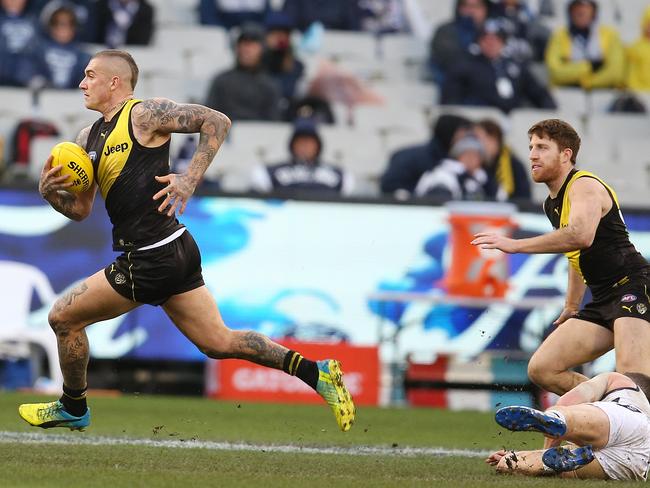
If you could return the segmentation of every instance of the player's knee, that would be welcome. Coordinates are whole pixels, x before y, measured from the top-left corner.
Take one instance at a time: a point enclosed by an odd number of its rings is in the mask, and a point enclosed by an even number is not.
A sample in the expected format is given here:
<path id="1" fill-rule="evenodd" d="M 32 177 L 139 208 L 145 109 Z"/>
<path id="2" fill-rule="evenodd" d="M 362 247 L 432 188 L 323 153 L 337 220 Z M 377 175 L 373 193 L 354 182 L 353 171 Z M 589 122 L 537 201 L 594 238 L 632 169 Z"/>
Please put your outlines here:
<path id="1" fill-rule="evenodd" d="M 50 311 L 48 315 L 48 322 L 53 331 L 58 335 L 64 333 L 70 329 L 70 323 L 66 319 L 65 315 L 59 308 L 55 306 Z"/>
<path id="2" fill-rule="evenodd" d="M 230 330 L 226 330 L 196 345 L 202 353 L 213 359 L 227 359 L 237 356 L 233 350 L 232 339 L 230 332 Z"/>
<path id="3" fill-rule="evenodd" d="M 527 371 L 529 379 L 536 385 L 540 387 L 544 388 L 552 378 L 553 372 L 549 366 L 549 365 L 533 356 L 529 362 Z"/>

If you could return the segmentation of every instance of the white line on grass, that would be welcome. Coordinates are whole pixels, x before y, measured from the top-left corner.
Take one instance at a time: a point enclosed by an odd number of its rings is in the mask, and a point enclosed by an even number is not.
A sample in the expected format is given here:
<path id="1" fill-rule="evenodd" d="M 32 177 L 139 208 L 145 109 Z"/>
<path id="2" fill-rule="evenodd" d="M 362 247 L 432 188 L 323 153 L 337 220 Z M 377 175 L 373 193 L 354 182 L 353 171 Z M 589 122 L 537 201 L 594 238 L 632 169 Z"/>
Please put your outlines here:
<path id="1" fill-rule="evenodd" d="M 0 443 L 41 444 L 112 446 L 118 445 L 169 448 L 190 448 L 223 451 L 240 451 L 319 454 L 399 456 L 478 457 L 486 457 L 490 451 L 456 449 L 405 447 L 356 446 L 352 447 L 320 447 L 293 445 L 256 444 L 209 441 L 201 441 L 193 439 L 185 440 L 163 440 L 92 436 L 82 434 L 70 435 L 0 431 Z"/>

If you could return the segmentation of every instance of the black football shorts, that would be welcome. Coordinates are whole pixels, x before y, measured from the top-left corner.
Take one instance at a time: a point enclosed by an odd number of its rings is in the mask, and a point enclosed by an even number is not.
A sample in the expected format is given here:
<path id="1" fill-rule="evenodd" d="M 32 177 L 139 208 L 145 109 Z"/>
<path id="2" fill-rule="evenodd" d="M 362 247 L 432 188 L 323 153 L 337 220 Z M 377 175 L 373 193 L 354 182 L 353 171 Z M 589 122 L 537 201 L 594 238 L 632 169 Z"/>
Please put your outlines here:
<path id="1" fill-rule="evenodd" d="M 153 305 L 161 305 L 169 298 L 174 295 L 183 293 L 204 285 L 202 274 L 200 250 L 187 228 L 180 236 L 168 243 L 152 249 L 124 252 L 110 265 L 105 268 L 104 272 L 109 283 L 118 293 L 126 298 L 135 302 Z"/>
<path id="2" fill-rule="evenodd" d="M 650 322 L 650 274 L 642 273 L 624 283 L 609 290 L 607 294 L 589 303 L 577 313 L 576 318 L 602 325 L 612 331 L 615 319 L 623 317 L 629 317 L 638 318 Z"/>

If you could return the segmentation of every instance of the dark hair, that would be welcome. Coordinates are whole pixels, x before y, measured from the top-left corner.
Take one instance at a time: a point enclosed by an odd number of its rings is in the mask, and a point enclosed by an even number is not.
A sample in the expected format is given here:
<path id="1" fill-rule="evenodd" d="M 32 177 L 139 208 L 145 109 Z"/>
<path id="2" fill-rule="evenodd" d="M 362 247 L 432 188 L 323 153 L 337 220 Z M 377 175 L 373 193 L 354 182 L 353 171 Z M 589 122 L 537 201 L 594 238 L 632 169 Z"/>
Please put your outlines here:
<path id="1" fill-rule="evenodd" d="M 642 373 L 632 372 L 628 372 L 623 374 L 636 383 L 649 401 L 650 401 L 650 377 Z"/>
<path id="2" fill-rule="evenodd" d="M 129 66 L 131 73 L 131 88 L 134 90 L 138 80 L 139 71 L 138 67 L 132 56 L 128 52 L 120 50 L 109 49 L 100 51 L 93 55 L 92 58 L 104 57 L 108 57 L 119 58 L 125 61 Z"/>
<path id="3" fill-rule="evenodd" d="M 67 15 L 72 19 L 73 26 L 76 28 L 78 24 L 78 21 L 76 13 L 73 8 L 70 7 L 65 4 L 62 4 L 56 8 L 50 13 L 49 18 L 47 22 L 48 27 L 50 28 L 54 26 L 54 22 L 57 16 L 62 14 Z"/>
<path id="4" fill-rule="evenodd" d="M 529 140 L 534 134 L 540 138 L 545 137 L 557 143 L 560 150 L 561 151 L 567 148 L 572 150 L 571 163 L 575 166 L 577 156 L 580 146 L 581 140 L 574 128 L 566 122 L 559 119 L 546 119 L 534 124 L 528 131 Z"/>
<path id="5" fill-rule="evenodd" d="M 503 130 L 500 124 L 494 120 L 490 118 L 486 118 L 479 121 L 476 125 L 481 128 L 491 137 L 495 139 L 499 142 L 499 146 L 502 146 L 504 137 Z"/>

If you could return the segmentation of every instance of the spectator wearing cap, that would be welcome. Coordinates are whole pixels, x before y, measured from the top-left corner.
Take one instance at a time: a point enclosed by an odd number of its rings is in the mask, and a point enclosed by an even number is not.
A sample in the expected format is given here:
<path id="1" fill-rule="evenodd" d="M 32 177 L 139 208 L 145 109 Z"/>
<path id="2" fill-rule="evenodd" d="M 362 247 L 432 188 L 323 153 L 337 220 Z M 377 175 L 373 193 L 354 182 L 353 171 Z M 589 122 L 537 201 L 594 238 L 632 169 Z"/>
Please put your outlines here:
<path id="1" fill-rule="evenodd" d="M 97 5 L 97 30 L 95 42 L 103 44 L 110 48 L 116 48 L 126 45 L 149 45 L 152 39 L 154 30 L 154 7 L 146 0 L 98 0 Z"/>
<path id="2" fill-rule="evenodd" d="M 556 105 L 548 90 L 534 76 L 526 63 L 519 62 L 504 55 L 505 33 L 497 22 L 487 21 L 478 37 L 479 53 L 457 63 L 448 74 L 442 89 L 440 100 L 441 104 L 484 106 L 495 107 L 506 113 L 516 108 L 531 105 L 538 108 L 553 109 Z"/>
<path id="3" fill-rule="evenodd" d="M 298 85 L 304 73 L 304 65 L 295 55 L 291 42 L 291 33 L 293 29 L 293 24 L 290 17 L 283 12 L 273 11 L 267 15 L 265 20 L 266 34 L 266 49 L 264 55 L 264 64 L 270 76 L 276 82 L 280 95 L 280 109 L 283 115 L 283 119 L 287 120 L 289 108 L 296 98 Z"/>
<path id="4" fill-rule="evenodd" d="M 521 61 L 543 61 L 546 47 L 550 34 L 550 30 L 540 22 L 539 18 L 526 0 L 498 0 L 491 5 L 490 16 L 500 21 L 508 35 L 506 50 L 509 56 Z"/>
<path id="5" fill-rule="evenodd" d="M 201 24 L 206 25 L 214 25 L 223 27 L 229 29 L 248 23 L 253 23 L 262 24 L 271 9 L 269 0 L 201 0 L 199 6 L 199 19 Z"/>
<path id="6" fill-rule="evenodd" d="M 60 89 L 76 89 L 84 76 L 84 70 L 90 59 L 90 55 L 84 51 L 76 41 L 78 22 L 75 5 L 69 2 L 61 0 L 53 0 L 44 7 L 41 13 L 40 20 L 43 27 L 44 35 L 39 41 L 38 46 L 28 60 L 31 66 L 28 83 L 30 86 L 37 87 L 45 86 Z"/>
<path id="7" fill-rule="evenodd" d="M 423 174 L 415 188 L 415 196 L 420 197 L 433 197 L 443 200 L 484 200 L 486 196 L 485 186 L 488 180 L 487 174 L 483 167 L 486 157 L 485 149 L 478 138 L 469 132 L 454 142 L 449 153 L 449 157 L 444 159 L 437 167 Z"/>
<path id="8" fill-rule="evenodd" d="M 499 201 L 515 200 L 520 201 L 530 200 L 531 196 L 530 182 L 526 168 L 520 159 L 514 154 L 509 146 L 505 143 L 503 130 L 497 121 L 487 118 L 479 121 L 475 126 L 473 131 L 484 147 L 486 155 L 484 167 L 488 177 L 486 185 L 486 195 L 490 198 Z"/>
<path id="9" fill-rule="evenodd" d="M 450 114 L 443 114 L 436 121 L 430 139 L 426 143 L 399 149 L 391 155 L 386 170 L 381 178 L 380 187 L 382 193 L 392 195 L 398 199 L 407 198 L 412 194 L 418 182 L 424 173 L 434 168 L 447 156 L 453 141 L 468 130 L 472 124 L 470 120 L 461 116 Z"/>
<path id="10" fill-rule="evenodd" d="M 475 43 L 479 32 L 488 15 L 489 4 L 487 0 L 456 0 L 455 15 L 454 19 L 439 26 L 435 31 L 431 41 L 430 50 L 430 63 L 435 81 L 439 84 L 443 83 L 446 73 L 458 62 L 469 55 L 470 46 Z"/>
<path id="11" fill-rule="evenodd" d="M 276 192 L 286 195 L 307 194 L 315 194 L 324 196 L 341 195 L 351 195 L 354 191 L 354 179 L 352 174 L 333 165 L 323 163 L 320 159 L 323 144 L 314 122 L 309 119 L 300 119 L 295 124 L 293 133 L 289 141 L 290 160 L 286 162 L 267 166 L 257 166 L 252 172 L 251 188 L 255 191 L 262 193 Z"/>
<path id="12" fill-rule="evenodd" d="M 627 60 L 626 87 L 631 90 L 638 91 L 650 92 L 650 4 L 644 12 L 641 22 L 641 33 L 639 37 L 627 50 Z"/>
<path id="13" fill-rule="evenodd" d="M 244 24 L 238 36 L 235 47 L 235 67 L 219 74 L 213 79 L 209 88 L 205 104 L 209 107 L 222 112 L 234 121 L 241 120 L 274 121 L 280 119 L 279 103 L 280 93 L 274 81 L 265 70 L 263 62 L 264 42 L 264 31 L 257 24 Z"/>
<path id="14" fill-rule="evenodd" d="M 617 31 L 612 27 L 600 25 L 597 21 L 598 13 L 598 3 L 593 0 L 572 0 L 568 6 L 568 26 L 558 28 L 552 35 L 546 52 L 545 59 L 551 81 L 554 85 L 567 86 L 579 86 L 586 90 L 597 88 L 616 88 L 622 84 L 624 77 L 624 49 Z"/>

